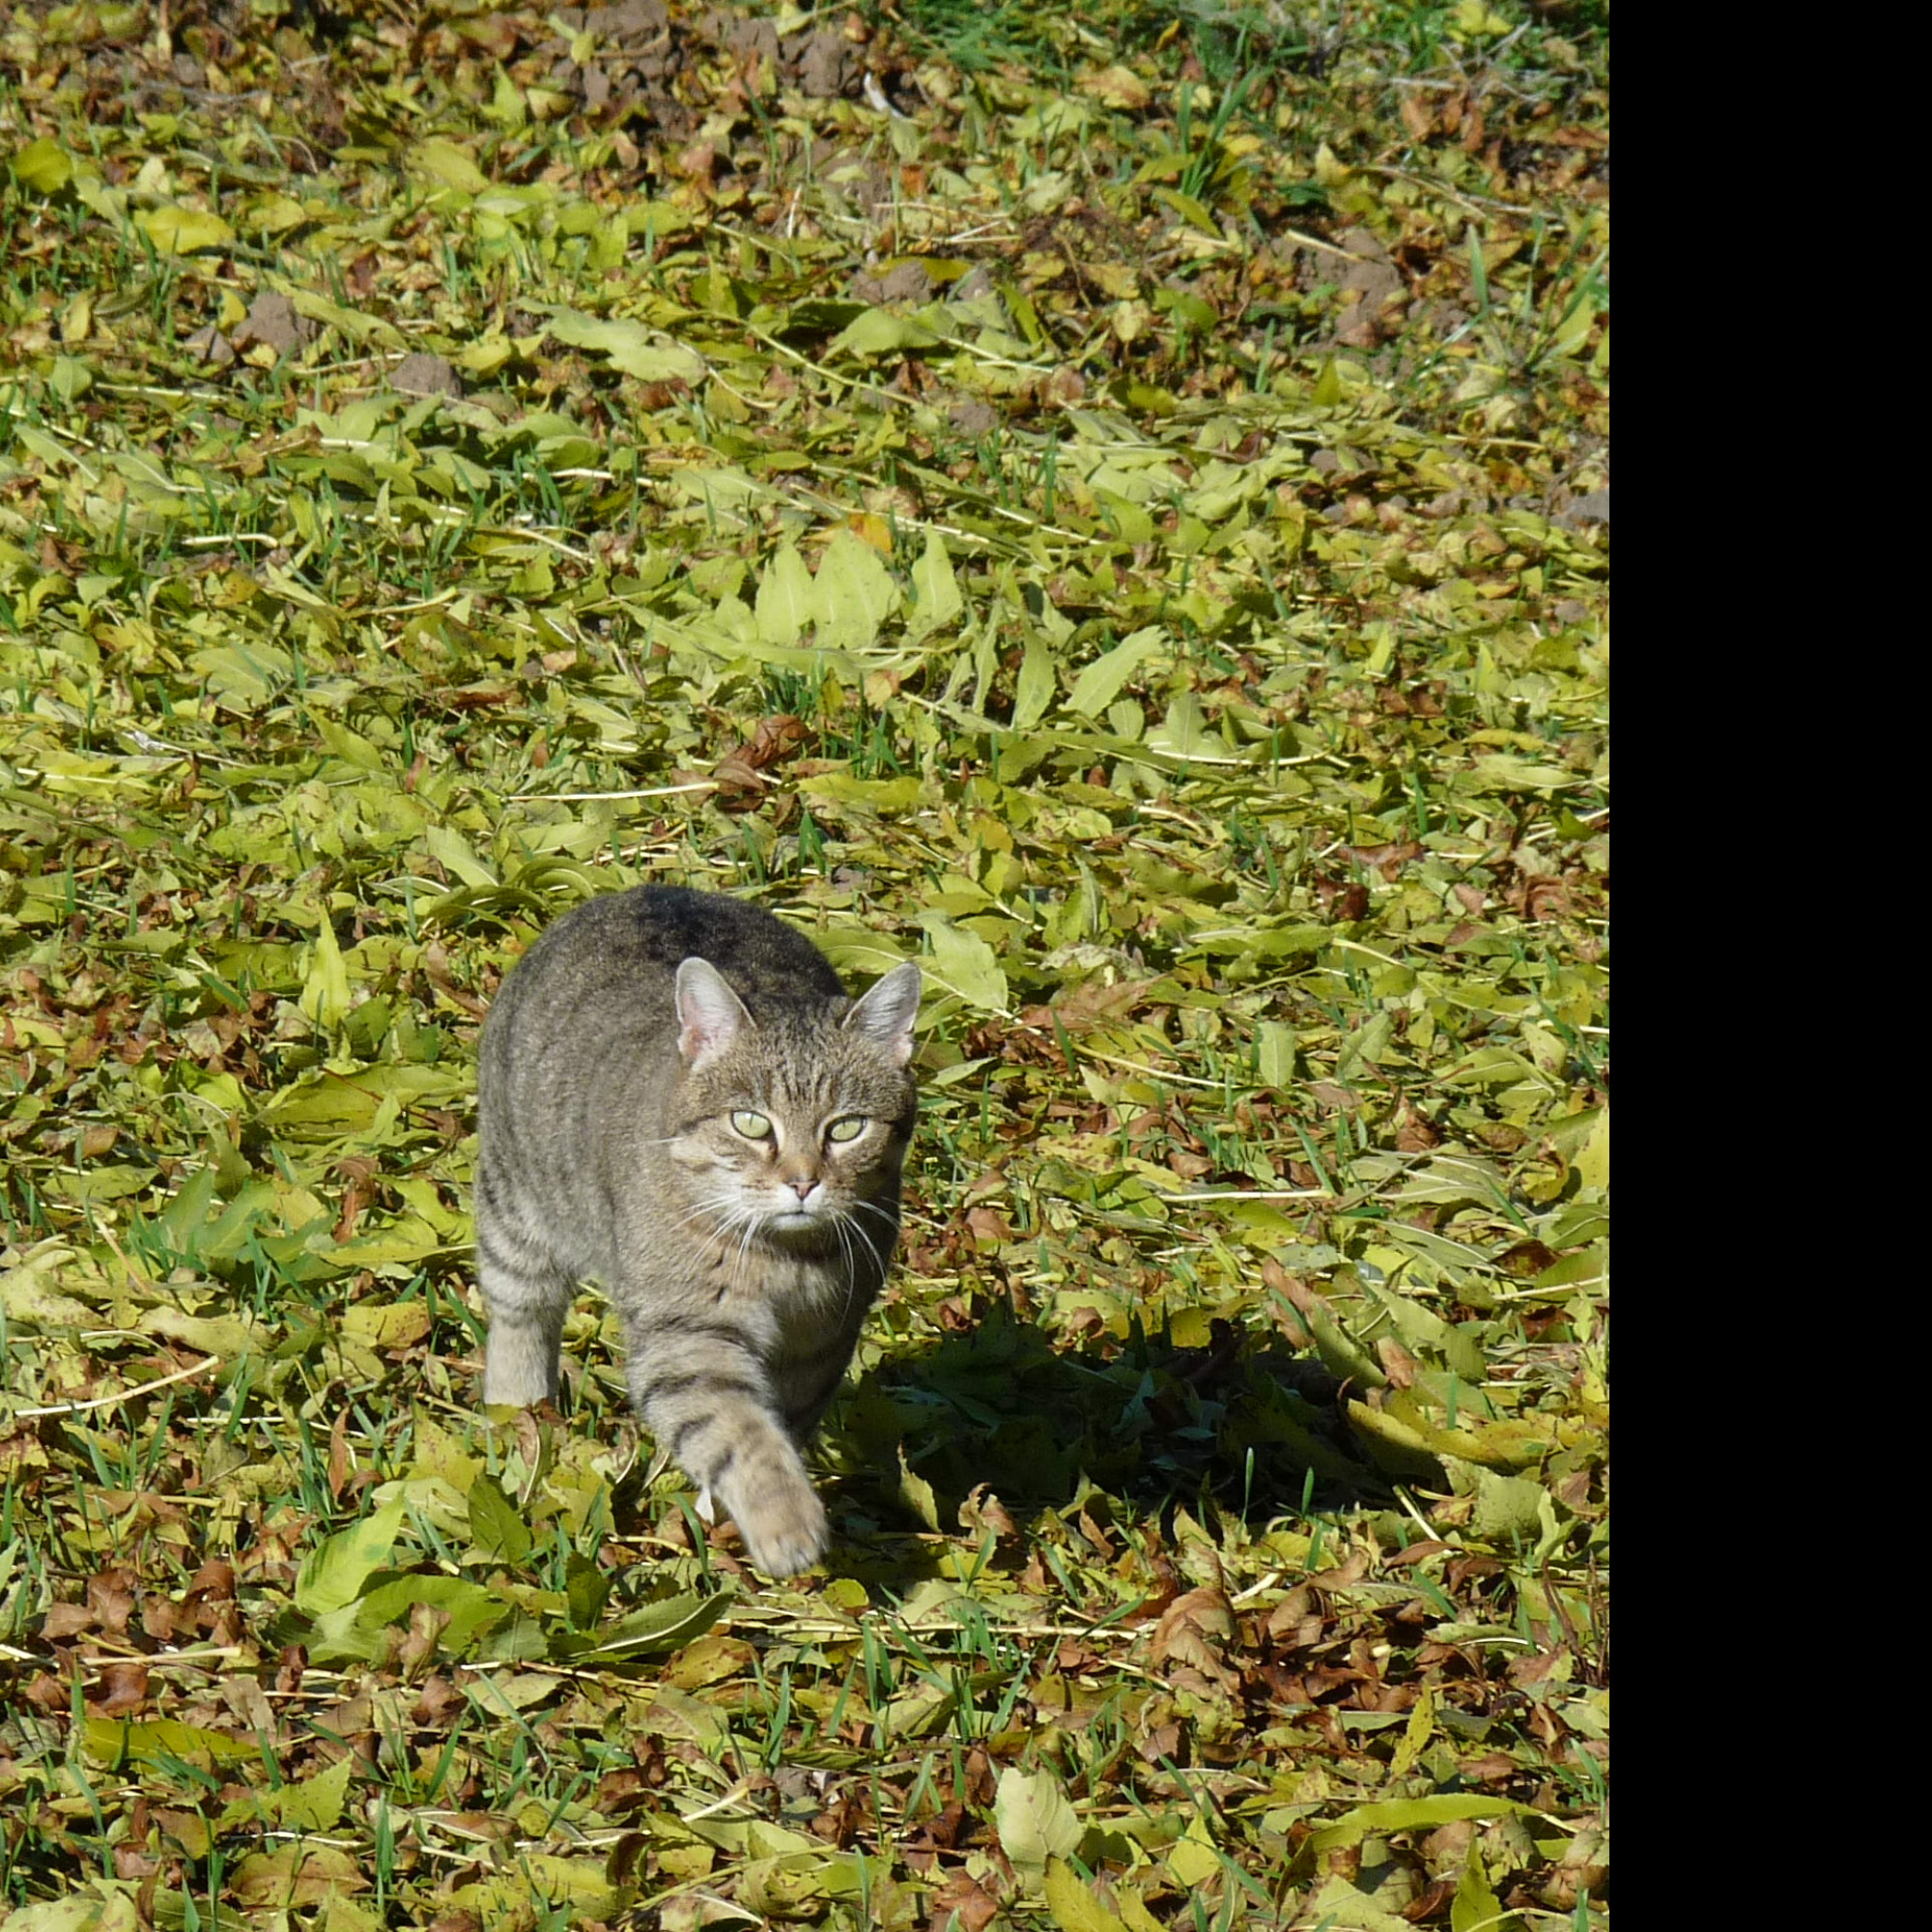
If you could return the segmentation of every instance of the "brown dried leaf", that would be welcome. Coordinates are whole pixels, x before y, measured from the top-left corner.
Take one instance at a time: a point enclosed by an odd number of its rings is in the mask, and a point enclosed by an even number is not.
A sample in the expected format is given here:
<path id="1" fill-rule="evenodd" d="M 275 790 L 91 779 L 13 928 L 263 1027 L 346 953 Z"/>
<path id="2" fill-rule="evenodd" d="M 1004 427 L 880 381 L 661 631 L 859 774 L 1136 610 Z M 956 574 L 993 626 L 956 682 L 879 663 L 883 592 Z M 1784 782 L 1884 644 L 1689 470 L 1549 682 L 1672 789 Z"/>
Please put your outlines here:
<path id="1" fill-rule="evenodd" d="M 43 1621 L 42 1635 L 49 1641 L 57 1641 L 93 1630 L 96 1622 L 95 1614 L 90 1605 L 56 1602 L 48 1606 Z"/>
<path id="2" fill-rule="evenodd" d="M 105 1633 L 118 1636 L 127 1636 L 128 1620 L 136 1606 L 133 1589 L 134 1572 L 115 1567 L 101 1572 L 89 1581 L 87 1592 L 88 1606 L 99 1628 Z"/>
<path id="3" fill-rule="evenodd" d="M 930 1904 L 929 1932 L 982 1932 L 1001 1912 L 1001 1899 L 979 1881 L 960 1871 L 952 1874 L 934 1891 Z"/>
<path id="4" fill-rule="evenodd" d="M 1233 1607 L 1225 1592 L 1213 1586 L 1192 1589 L 1176 1598 L 1160 1617 L 1151 1644 L 1151 1659 L 1155 1664 L 1176 1663 L 1188 1664 L 1216 1675 L 1222 1672 L 1222 1651 L 1236 1639 L 1236 1628 Z"/>
<path id="5" fill-rule="evenodd" d="M 149 1671 L 146 1663 L 136 1661 L 118 1661 L 100 1665 L 98 1688 L 85 1695 L 88 1708 L 99 1717 L 127 1716 L 139 1709 L 148 1700 Z"/>

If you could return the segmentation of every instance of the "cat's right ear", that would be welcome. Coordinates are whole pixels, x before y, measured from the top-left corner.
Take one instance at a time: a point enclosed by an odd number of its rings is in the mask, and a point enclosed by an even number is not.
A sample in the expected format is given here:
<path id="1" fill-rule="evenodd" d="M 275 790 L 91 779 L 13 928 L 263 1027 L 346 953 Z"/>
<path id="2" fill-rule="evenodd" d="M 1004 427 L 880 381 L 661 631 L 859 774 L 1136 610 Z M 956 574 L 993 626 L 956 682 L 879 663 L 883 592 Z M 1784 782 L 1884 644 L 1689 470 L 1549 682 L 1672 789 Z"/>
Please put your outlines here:
<path id="1" fill-rule="evenodd" d="M 702 957 L 691 956 L 682 961 L 676 975 L 676 1007 L 679 1023 L 678 1050 L 686 1068 L 693 1071 L 724 1052 L 753 1021 L 741 1001 L 717 969 Z"/>

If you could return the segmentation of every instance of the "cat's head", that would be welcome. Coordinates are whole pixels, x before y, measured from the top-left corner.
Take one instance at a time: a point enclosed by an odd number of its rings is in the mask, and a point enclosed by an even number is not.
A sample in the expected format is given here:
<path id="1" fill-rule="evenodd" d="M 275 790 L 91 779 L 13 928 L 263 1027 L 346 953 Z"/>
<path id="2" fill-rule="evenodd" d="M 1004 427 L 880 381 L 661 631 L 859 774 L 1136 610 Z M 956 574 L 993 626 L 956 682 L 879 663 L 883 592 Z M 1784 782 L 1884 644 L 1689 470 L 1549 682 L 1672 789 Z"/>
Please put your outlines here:
<path id="1" fill-rule="evenodd" d="M 691 1206 L 720 1230 L 756 1234 L 789 1245 L 829 1243 L 841 1226 L 867 1235 L 880 1253 L 891 1236 L 898 1177 L 917 1104 L 910 1065 L 921 981 L 917 966 L 903 963 L 852 1004 L 786 1005 L 756 1020 L 718 969 L 699 957 L 684 959 L 676 976 L 677 1050 L 684 1073 L 676 1106 L 680 1126 L 671 1144 Z"/>

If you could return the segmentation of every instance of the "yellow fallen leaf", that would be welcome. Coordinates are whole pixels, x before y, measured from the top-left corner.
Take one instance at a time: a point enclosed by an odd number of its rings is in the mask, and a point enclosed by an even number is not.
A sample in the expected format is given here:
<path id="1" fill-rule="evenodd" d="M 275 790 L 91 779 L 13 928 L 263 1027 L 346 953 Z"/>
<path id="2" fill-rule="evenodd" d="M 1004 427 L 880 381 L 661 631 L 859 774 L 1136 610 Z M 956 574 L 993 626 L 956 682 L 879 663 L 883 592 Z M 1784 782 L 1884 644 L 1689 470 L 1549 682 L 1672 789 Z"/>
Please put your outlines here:
<path id="1" fill-rule="evenodd" d="M 235 239 L 234 231 L 223 218 L 208 211 L 166 205 L 138 214 L 134 220 L 161 255 L 179 256 L 229 245 Z"/>
<path id="2" fill-rule="evenodd" d="M 1150 86 L 1127 67 L 1117 64 L 1084 74 L 1078 82 L 1079 90 L 1108 106 L 1126 111 L 1139 111 L 1150 105 L 1152 98 Z"/>

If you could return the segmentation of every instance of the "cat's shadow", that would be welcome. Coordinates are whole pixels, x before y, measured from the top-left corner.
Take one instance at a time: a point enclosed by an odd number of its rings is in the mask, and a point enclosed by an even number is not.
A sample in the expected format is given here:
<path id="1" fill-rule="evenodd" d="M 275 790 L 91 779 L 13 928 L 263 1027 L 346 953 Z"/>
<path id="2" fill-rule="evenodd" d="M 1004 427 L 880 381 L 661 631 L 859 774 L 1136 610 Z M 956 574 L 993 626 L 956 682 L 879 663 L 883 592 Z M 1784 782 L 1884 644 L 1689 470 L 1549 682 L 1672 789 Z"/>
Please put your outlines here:
<path id="1" fill-rule="evenodd" d="M 1336 1382 L 1318 1362 L 1272 1338 L 1217 1320 L 1201 1347 L 1179 1347 L 1167 1332 L 1093 1333 L 1071 1349 L 1056 1350 L 1047 1332 L 1002 1298 L 985 1298 L 932 1341 L 904 1341 L 855 1378 L 833 1406 L 811 1461 L 836 1475 L 827 1496 L 847 1569 L 895 1588 L 940 1574 L 945 1540 L 979 1532 L 997 1565 L 1017 1562 L 1024 1538 L 1002 1538 L 1002 1517 L 1022 1529 L 1044 1510 L 1088 1517 L 1105 1528 L 1162 1517 L 1172 1506 L 1241 1517 L 1256 1532 L 1274 1520 L 1391 1500 L 1388 1483 L 1365 1460 L 1341 1412 Z"/>

